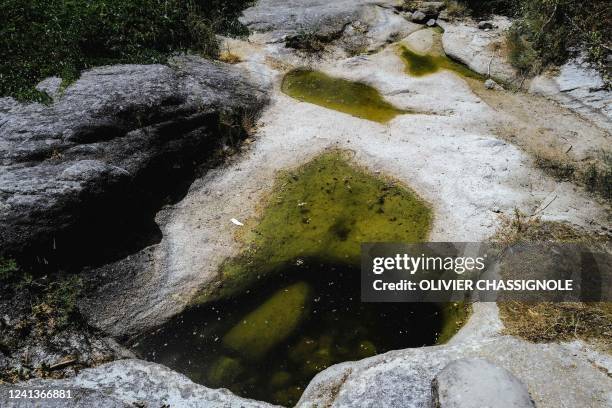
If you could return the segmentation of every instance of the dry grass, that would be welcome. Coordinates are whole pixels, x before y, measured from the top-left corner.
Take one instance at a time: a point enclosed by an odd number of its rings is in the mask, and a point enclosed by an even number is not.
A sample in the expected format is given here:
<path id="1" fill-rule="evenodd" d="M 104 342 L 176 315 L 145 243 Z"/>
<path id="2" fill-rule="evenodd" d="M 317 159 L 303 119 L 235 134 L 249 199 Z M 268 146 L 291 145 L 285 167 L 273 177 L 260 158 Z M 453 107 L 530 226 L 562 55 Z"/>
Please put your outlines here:
<path id="1" fill-rule="evenodd" d="M 221 52 L 218 58 L 220 61 L 231 64 L 236 64 L 242 62 L 241 58 L 238 56 L 229 51 L 225 51 Z"/>
<path id="2" fill-rule="evenodd" d="M 570 111 L 543 97 L 516 92 L 486 90 L 481 82 L 469 81 L 471 89 L 492 108 L 501 113 L 501 117 L 507 114 L 506 119 L 498 126 L 495 132 L 497 136 L 519 147 L 533 158 L 535 165 L 551 176 L 559 180 L 571 182 L 608 201 L 612 202 L 612 152 L 609 147 L 608 136 L 606 132 L 586 120 L 575 115 Z M 501 53 L 506 53 L 502 48 Z"/>
<path id="3" fill-rule="evenodd" d="M 446 0 L 445 3 L 446 10 L 448 15 L 451 19 L 460 18 L 468 16 L 470 12 L 466 5 L 454 0 Z"/>
<path id="4" fill-rule="evenodd" d="M 576 339 L 586 340 L 598 346 L 608 353 L 612 353 L 612 302 L 582 303 L 575 302 L 557 303 L 544 302 L 540 303 L 531 303 L 511 301 L 498 302 L 505 333 L 536 342 L 568 341 Z M 521 242 L 557 242 L 580 243 L 599 250 L 609 250 L 609 235 L 595 235 L 564 223 L 544 221 L 536 217 L 528 217 L 516 211 L 513 217 L 505 217 L 500 228 L 492 240 L 504 247 Z"/>
<path id="5" fill-rule="evenodd" d="M 612 199 L 612 153 L 606 151 L 602 151 L 592 159 L 581 161 L 574 160 L 568 155 L 557 148 L 545 147 L 539 146 L 534 149 L 533 154 L 536 165 L 550 175 L 561 181 L 570 181 L 582 186 L 590 192 L 596 193 L 607 200 Z"/>
<path id="6" fill-rule="evenodd" d="M 584 303 L 569 302 L 565 303 L 547 303 L 530 304 L 519 302 L 504 302 L 499 304 L 500 315 L 505 327 L 504 333 L 517 336 L 533 342 L 569 341 L 579 339 L 591 341 L 603 347 L 605 351 L 612 354 L 612 302 Z"/>
<path id="7" fill-rule="evenodd" d="M 544 221 L 540 218 L 536 216 L 528 216 L 515 209 L 513 216 L 502 215 L 502 225 L 491 239 L 495 243 L 500 244 L 505 247 L 522 242 L 555 242 L 578 243 L 584 244 L 590 247 L 604 249 L 603 245 L 610 240 L 610 234 L 594 234 L 575 226 L 560 222 Z"/>

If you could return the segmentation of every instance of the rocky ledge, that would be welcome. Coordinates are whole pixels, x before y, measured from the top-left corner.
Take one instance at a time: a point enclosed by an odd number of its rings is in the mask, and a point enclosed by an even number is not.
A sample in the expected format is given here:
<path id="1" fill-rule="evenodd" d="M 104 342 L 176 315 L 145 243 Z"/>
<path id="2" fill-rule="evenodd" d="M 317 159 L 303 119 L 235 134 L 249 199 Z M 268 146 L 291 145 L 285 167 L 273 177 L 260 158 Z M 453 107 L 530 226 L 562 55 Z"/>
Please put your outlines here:
<path id="1" fill-rule="evenodd" d="M 127 359 L 109 363 L 90 369 L 84 370 L 75 377 L 58 380 L 33 380 L 19 384 L 19 388 L 28 389 L 39 387 L 58 389 L 71 389 L 71 399 L 49 401 L 44 407 L 80 408 L 101 407 L 109 408 L 146 407 L 154 408 L 173 407 L 195 408 L 202 407 L 250 408 L 264 408 L 273 406 L 266 403 L 237 397 L 225 389 L 211 389 L 194 383 L 184 376 L 171 370 L 165 366 L 134 359 Z M 31 406 L 27 400 L 9 400 L 3 407 L 14 408 Z M 4 395 L 9 387 L 0 385 L 0 395 Z"/>
<path id="2" fill-rule="evenodd" d="M 186 174 L 232 137 L 232 129 L 219 131 L 223 124 L 240 127 L 240 117 L 257 114 L 266 101 L 265 86 L 250 79 L 248 74 L 232 66 L 191 56 L 174 59 L 170 65 L 124 65 L 101 67 L 86 72 L 49 106 L 38 104 L 21 104 L 9 98 L 0 99 L 0 230 L 0 252 L 6 254 L 22 253 L 28 249 L 35 249 L 37 254 L 52 256 L 65 249 L 75 256 L 78 248 L 93 247 L 96 240 L 121 236 L 120 231 L 139 230 L 144 235 L 153 233 L 129 220 L 141 219 L 141 224 L 151 223 L 152 213 L 146 221 L 136 212 L 148 207 L 153 214 L 157 209 L 154 204 L 179 184 L 184 183 Z M 131 240 L 146 243 L 149 238 L 129 234 Z M 113 238 L 97 248 L 112 246 Z"/>
<path id="3" fill-rule="evenodd" d="M 323 45 L 353 54 L 376 49 L 394 39 L 399 39 L 422 27 L 406 19 L 399 13 L 404 1 L 392 0 L 343 0 L 337 1 L 315 0 L 261 0 L 245 11 L 241 20 L 253 34 L 253 38 L 256 42 L 273 43 L 285 43 L 290 48 L 317 48 Z"/>

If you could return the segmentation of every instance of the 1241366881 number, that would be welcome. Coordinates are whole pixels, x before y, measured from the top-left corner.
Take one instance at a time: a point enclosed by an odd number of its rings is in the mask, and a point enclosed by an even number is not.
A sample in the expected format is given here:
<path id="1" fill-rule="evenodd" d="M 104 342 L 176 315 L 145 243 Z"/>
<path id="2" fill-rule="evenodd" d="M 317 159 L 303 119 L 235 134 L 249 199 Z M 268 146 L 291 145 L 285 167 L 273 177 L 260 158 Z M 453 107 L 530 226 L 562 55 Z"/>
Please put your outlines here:
<path id="1" fill-rule="evenodd" d="M 57 389 L 8 389 L 9 399 L 68 399 L 72 398 L 72 394 L 71 390 Z"/>

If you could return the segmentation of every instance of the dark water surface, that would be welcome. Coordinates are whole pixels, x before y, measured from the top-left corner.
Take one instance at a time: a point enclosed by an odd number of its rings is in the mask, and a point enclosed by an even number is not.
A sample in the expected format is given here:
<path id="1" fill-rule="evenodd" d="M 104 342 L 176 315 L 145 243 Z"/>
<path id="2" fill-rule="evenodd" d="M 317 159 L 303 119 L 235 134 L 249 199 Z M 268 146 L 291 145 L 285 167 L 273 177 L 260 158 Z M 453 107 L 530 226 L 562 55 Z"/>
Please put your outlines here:
<path id="1" fill-rule="evenodd" d="M 221 387 L 228 388 L 238 395 L 284 405 L 295 405 L 313 375 L 334 364 L 344 361 L 356 360 L 391 350 L 435 344 L 442 330 L 444 310 L 434 304 L 360 303 L 359 268 L 346 265 L 332 265 L 314 261 L 298 259 L 278 275 L 255 287 L 239 297 L 193 308 L 172 320 L 160 329 L 138 340 L 132 348 L 145 359 L 163 364 L 190 377 L 194 381 L 214 388 Z"/>

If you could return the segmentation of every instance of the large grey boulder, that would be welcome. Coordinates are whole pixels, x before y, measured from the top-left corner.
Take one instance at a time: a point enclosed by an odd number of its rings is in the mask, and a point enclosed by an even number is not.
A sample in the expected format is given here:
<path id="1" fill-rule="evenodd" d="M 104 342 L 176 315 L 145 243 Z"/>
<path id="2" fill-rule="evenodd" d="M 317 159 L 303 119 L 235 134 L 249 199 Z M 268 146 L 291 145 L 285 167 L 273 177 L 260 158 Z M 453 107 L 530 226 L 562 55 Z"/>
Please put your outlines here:
<path id="1" fill-rule="evenodd" d="M 284 42 L 295 47 L 303 37 L 310 40 L 314 39 L 322 43 L 329 43 L 352 54 L 368 49 L 375 49 L 387 43 L 389 39 L 397 39 L 417 30 L 419 26 L 408 21 L 401 16 L 398 10 L 404 2 L 395 0 L 339 0 L 335 1 L 319 0 L 260 0 L 252 7 L 245 10 L 240 20 L 255 34 L 251 37 L 257 42 L 272 43 Z"/>
<path id="2" fill-rule="evenodd" d="M 78 255 L 79 249 L 70 247 L 76 242 L 93 244 L 101 229 L 117 227 L 115 237 L 121 238 L 121 224 L 125 225 L 139 206 L 143 208 L 155 201 L 155 187 L 163 194 L 178 183 L 172 175 L 203 161 L 224 141 L 219 131 L 221 118 L 258 111 L 265 103 L 267 90 L 239 68 L 190 56 L 174 59 L 171 65 L 121 65 L 101 67 L 87 71 L 51 105 L 18 103 L 10 98 L 0 98 L 0 237 L 0 255 L 17 253 L 29 249 L 41 257 L 63 250 Z M 111 246 L 114 240 L 109 239 L 103 247 Z M 138 241 L 133 235 L 128 241 Z"/>
<path id="3" fill-rule="evenodd" d="M 487 338 L 475 338 L 446 345 L 393 351 L 356 362 L 347 362 L 330 367 L 317 375 L 309 384 L 297 406 L 302 407 L 366 407 L 419 408 L 431 406 L 431 382 L 450 362 L 463 358 L 481 358 L 510 371 L 528 388 L 535 403 L 540 408 L 557 408 L 562 406 L 581 407 L 603 407 L 612 405 L 612 380 L 608 375 L 609 369 L 581 351 L 571 350 L 565 345 L 555 344 L 534 344 L 509 336 L 495 336 Z"/>
<path id="4" fill-rule="evenodd" d="M 534 408 L 535 406 L 526 387 L 509 371 L 493 364 L 484 359 L 476 358 L 466 358 L 453 361 L 444 368 L 432 381 L 432 404 L 434 408 Z"/>
<path id="5" fill-rule="evenodd" d="M 57 380 L 35 379 L 9 388 L 14 389 L 18 387 L 44 389 L 72 389 L 74 401 L 64 400 L 54 401 L 48 405 L 38 405 L 42 407 L 73 407 L 77 408 L 102 407 L 132 407 L 137 406 L 151 408 L 173 407 L 190 408 L 210 407 L 239 408 L 261 408 L 272 407 L 272 405 L 239 397 L 224 389 L 211 389 L 193 382 L 183 375 L 173 371 L 162 365 L 135 359 L 114 361 L 97 367 L 84 370 L 74 377 Z M 9 387 L 0 386 L 0 407 L 26 407 L 23 402 L 8 399 L 6 391 Z"/>

